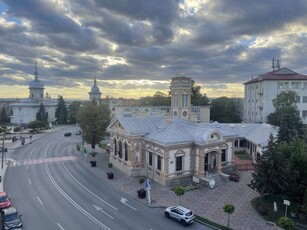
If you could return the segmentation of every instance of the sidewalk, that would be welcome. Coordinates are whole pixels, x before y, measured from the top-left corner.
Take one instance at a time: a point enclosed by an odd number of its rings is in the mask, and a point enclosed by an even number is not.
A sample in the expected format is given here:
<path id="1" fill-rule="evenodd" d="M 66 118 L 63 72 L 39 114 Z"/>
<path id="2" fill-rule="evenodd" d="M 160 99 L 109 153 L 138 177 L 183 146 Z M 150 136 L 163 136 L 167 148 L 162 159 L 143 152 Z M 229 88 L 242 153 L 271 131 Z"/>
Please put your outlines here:
<path id="1" fill-rule="evenodd" d="M 253 208 L 249 201 L 258 196 L 258 193 L 248 187 L 247 184 L 252 180 L 251 172 L 246 171 L 242 173 L 240 182 L 229 181 L 212 189 L 205 187 L 187 192 L 184 195 L 181 199 L 181 204 L 194 211 L 198 215 L 206 218 L 214 222 L 227 226 L 227 215 L 223 210 L 223 206 L 227 203 L 233 203 L 236 208 L 235 212 L 231 216 L 230 221 L 230 225 L 233 229 L 238 230 L 252 229 L 255 230 L 264 230 L 268 229 L 273 230 L 281 229 L 278 227 L 272 227 L 267 225 L 267 221 L 262 218 Z M 139 178 L 131 178 L 113 166 L 114 179 L 108 181 L 113 187 L 127 194 L 131 197 L 140 202 L 151 207 L 167 207 L 173 205 L 179 205 L 180 200 L 170 188 L 166 188 L 151 180 L 151 197 L 152 203 L 148 205 L 148 199 L 140 199 L 137 195 L 137 190 L 144 188 L 145 190 L 145 184 L 139 184 Z M 96 147 L 96 150 L 99 154 L 95 156 L 97 163 L 97 167 L 93 167 L 92 171 L 102 177 L 106 178 L 106 173 L 111 170 L 107 167 L 108 159 L 108 155 L 105 150 Z M 87 159 L 83 159 L 81 162 L 91 167 Z"/>

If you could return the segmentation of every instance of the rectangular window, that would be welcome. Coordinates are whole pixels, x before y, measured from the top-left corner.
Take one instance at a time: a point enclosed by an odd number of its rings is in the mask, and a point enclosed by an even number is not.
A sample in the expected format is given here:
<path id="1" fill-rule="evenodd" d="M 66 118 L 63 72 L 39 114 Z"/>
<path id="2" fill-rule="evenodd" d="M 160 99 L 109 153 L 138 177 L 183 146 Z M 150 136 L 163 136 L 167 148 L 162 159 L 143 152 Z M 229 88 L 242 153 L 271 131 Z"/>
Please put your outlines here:
<path id="1" fill-rule="evenodd" d="M 302 112 L 302 116 L 303 118 L 307 118 L 307 110 L 303 110 Z"/>
<path id="2" fill-rule="evenodd" d="M 289 82 L 284 82 L 284 89 L 288 89 L 289 87 Z"/>
<path id="3" fill-rule="evenodd" d="M 221 161 L 224 162 L 226 161 L 226 149 L 222 149 Z"/>
<path id="4" fill-rule="evenodd" d="M 161 170 L 161 158 L 162 158 L 159 154 L 157 157 L 157 169 L 160 170 Z"/>
<path id="5" fill-rule="evenodd" d="M 304 89 L 307 89 L 307 82 L 304 82 Z"/>
<path id="6" fill-rule="evenodd" d="M 183 160 L 183 156 L 180 156 L 176 157 L 176 171 L 182 171 L 183 167 L 182 166 Z"/>
<path id="7" fill-rule="evenodd" d="M 307 103 L 307 96 L 303 96 L 303 100 L 302 101 L 303 103 Z"/>
<path id="8" fill-rule="evenodd" d="M 296 100 L 295 101 L 296 103 L 300 103 L 300 96 L 296 96 Z"/>
<path id="9" fill-rule="evenodd" d="M 282 89 L 283 87 L 283 82 L 279 82 L 278 85 L 278 89 Z"/>
<path id="10" fill-rule="evenodd" d="M 152 160 L 153 156 L 152 152 L 149 151 L 149 161 L 148 161 L 150 166 L 152 166 Z"/>
<path id="11" fill-rule="evenodd" d="M 298 89 L 302 88 L 301 87 L 301 82 L 296 82 L 295 84 L 295 88 Z"/>

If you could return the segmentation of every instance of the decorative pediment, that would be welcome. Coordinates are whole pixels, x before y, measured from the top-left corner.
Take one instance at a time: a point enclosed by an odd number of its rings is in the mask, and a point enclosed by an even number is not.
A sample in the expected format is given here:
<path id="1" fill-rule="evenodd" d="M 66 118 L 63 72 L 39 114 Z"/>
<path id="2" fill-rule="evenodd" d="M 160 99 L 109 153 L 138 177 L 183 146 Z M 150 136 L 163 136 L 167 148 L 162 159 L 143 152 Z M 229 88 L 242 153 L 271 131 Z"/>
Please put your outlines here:
<path id="1" fill-rule="evenodd" d="M 156 147 L 155 152 L 161 155 L 165 154 L 160 150 L 162 149 L 157 148 Z"/>
<path id="2" fill-rule="evenodd" d="M 209 143 L 215 142 L 219 142 L 223 141 L 223 135 L 218 131 L 216 130 L 211 132 L 207 135 L 206 140 L 206 142 Z"/>

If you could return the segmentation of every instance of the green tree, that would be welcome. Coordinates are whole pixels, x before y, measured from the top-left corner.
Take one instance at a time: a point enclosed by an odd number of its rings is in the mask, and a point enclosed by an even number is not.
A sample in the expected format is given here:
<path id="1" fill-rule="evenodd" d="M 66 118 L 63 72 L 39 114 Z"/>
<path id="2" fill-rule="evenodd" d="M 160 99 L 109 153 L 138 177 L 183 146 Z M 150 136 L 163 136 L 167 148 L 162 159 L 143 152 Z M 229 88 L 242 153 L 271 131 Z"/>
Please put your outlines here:
<path id="1" fill-rule="evenodd" d="M 34 120 L 36 121 L 31 121 L 28 125 L 29 128 L 33 130 L 38 130 L 42 128 L 46 128 L 47 126 L 48 125 L 44 122 L 39 120 Z"/>
<path id="2" fill-rule="evenodd" d="M 66 105 L 66 104 L 62 96 L 59 96 L 58 99 L 58 104 L 56 109 L 55 116 L 57 119 L 58 124 L 67 124 L 68 115 L 68 111 Z"/>
<path id="3" fill-rule="evenodd" d="M 209 105 L 210 100 L 208 98 L 206 95 L 207 94 L 203 94 L 199 91 L 201 91 L 201 86 L 194 83 L 196 82 L 192 80 L 191 95 L 191 104 L 195 106 L 204 106 Z"/>
<path id="4" fill-rule="evenodd" d="M 290 143 L 283 142 L 280 146 L 280 150 L 286 159 L 287 159 L 289 171 L 288 180 L 288 187 L 285 192 L 285 194 L 290 200 L 294 202 L 303 204 L 304 202 L 305 189 L 307 189 L 307 145 L 305 141 L 301 139 L 297 139 Z"/>
<path id="5" fill-rule="evenodd" d="M 279 217 L 278 224 L 279 226 L 286 230 L 293 230 L 295 226 L 294 222 L 290 219 L 286 217 L 281 217 L 280 219 Z"/>
<path id="6" fill-rule="evenodd" d="M 222 123 L 239 123 L 241 122 L 241 118 L 237 110 L 236 109 L 235 103 L 232 99 L 225 97 L 219 97 L 221 98 L 213 99 L 211 103 L 210 120 L 215 121 Z"/>
<path id="7" fill-rule="evenodd" d="M 77 120 L 82 130 L 82 136 L 83 140 L 92 145 L 92 149 L 95 149 L 95 145 L 99 143 L 103 138 L 104 134 L 105 136 L 105 131 L 110 122 L 110 110 L 105 106 L 107 105 L 97 105 L 90 103 L 88 103 L 79 109 L 77 116 Z"/>
<path id="8" fill-rule="evenodd" d="M 185 193 L 184 187 L 182 186 L 176 186 L 174 189 L 175 194 L 178 196 L 179 196 L 180 202 L 180 206 L 181 204 L 181 195 L 182 197 Z"/>
<path id="9" fill-rule="evenodd" d="M 81 102 L 79 101 L 74 101 L 69 105 L 68 110 L 68 119 L 69 123 L 74 124 L 76 124 L 77 120 L 77 114 L 79 109 L 81 105 Z"/>
<path id="10" fill-rule="evenodd" d="M 5 123 L 9 123 L 10 121 L 10 119 L 8 115 L 7 116 L 7 112 L 5 106 L 3 106 L 1 111 L 0 118 L 0 123 L 5 124 Z"/>
<path id="11" fill-rule="evenodd" d="M 285 194 L 286 190 L 288 187 L 288 175 L 289 175 L 287 162 L 283 154 L 280 152 L 279 147 L 272 134 L 271 134 L 266 148 L 260 158 L 257 159 L 257 164 L 255 165 L 255 169 L 252 175 L 252 180 L 249 186 L 254 190 L 258 191 L 262 195 L 281 195 Z"/>
<path id="12" fill-rule="evenodd" d="M 224 212 L 228 214 L 228 223 L 227 227 L 229 228 L 229 225 L 230 215 L 234 213 L 235 209 L 235 206 L 232 204 L 225 204 L 223 208 Z"/>
<path id="13" fill-rule="evenodd" d="M 171 101 L 170 97 L 163 93 L 159 91 L 158 91 L 151 97 L 149 96 L 140 98 L 138 101 L 138 104 L 142 106 L 170 106 L 171 102 Z"/>
<path id="14" fill-rule="evenodd" d="M 280 127 L 278 138 L 279 143 L 284 141 L 288 143 L 294 140 L 296 137 L 303 138 L 304 136 L 303 124 L 300 117 L 295 103 L 297 95 L 294 91 L 284 91 L 277 95 L 277 96 L 272 102 L 275 110 L 267 118 L 269 124 Z"/>
<path id="15" fill-rule="evenodd" d="M 36 114 L 36 118 L 37 120 L 45 122 L 47 125 L 48 121 L 48 114 L 45 109 L 45 107 L 43 103 L 41 103 L 39 109 L 38 113 Z"/>

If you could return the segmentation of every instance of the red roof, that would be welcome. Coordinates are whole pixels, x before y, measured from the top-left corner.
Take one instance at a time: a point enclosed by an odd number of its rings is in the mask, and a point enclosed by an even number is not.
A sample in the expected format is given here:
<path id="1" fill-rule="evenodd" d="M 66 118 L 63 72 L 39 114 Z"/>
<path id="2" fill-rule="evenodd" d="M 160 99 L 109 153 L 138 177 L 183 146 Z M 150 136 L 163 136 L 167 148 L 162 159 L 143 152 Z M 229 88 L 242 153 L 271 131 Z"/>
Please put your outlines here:
<path id="1" fill-rule="evenodd" d="M 248 84 L 261 81 L 268 80 L 307 80 L 307 75 L 305 75 L 299 74 L 287 68 L 282 68 L 280 69 L 266 73 L 267 74 L 259 75 L 258 77 L 248 81 L 243 84 Z"/>

